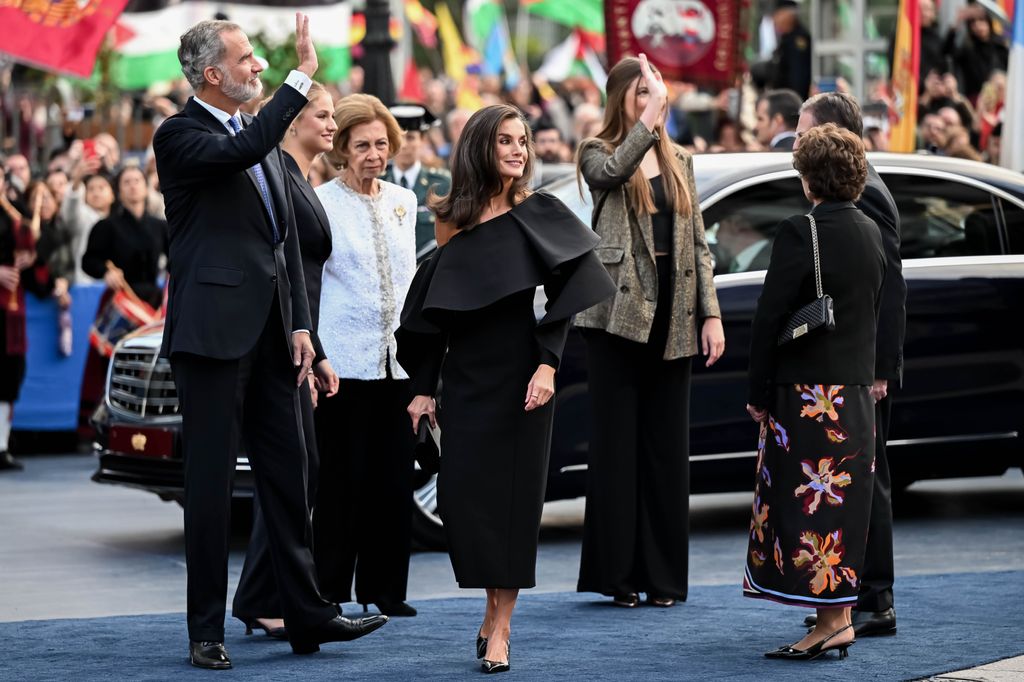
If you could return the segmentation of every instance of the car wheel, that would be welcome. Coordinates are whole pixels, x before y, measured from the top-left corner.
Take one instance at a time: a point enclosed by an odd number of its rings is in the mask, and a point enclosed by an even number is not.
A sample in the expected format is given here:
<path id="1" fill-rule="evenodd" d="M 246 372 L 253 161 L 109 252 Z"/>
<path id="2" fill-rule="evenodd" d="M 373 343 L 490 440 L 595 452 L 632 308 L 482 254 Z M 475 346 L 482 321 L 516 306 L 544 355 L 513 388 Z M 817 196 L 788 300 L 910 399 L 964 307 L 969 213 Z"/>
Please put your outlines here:
<path id="1" fill-rule="evenodd" d="M 412 536 L 413 546 L 417 549 L 427 551 L 444 551 L 446 547 L 446 540 L 442 522 L 437 512 L 437 474 L 432 475 L 416 470 L 416 487 L 413 493 L 413 505 Z"/>

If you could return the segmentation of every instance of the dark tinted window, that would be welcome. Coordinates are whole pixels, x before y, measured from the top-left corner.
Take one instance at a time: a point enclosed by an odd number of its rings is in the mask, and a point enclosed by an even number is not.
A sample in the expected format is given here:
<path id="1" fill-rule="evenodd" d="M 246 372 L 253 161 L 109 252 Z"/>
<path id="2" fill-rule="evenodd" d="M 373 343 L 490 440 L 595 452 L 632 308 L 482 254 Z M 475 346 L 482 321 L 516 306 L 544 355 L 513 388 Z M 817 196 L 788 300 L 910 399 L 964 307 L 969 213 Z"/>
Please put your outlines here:
<path id="1" fill-rule="evenodd" d="M 707 239 L 714 259 L 716 274 L 762 270 L 767 268 L 775 232 L 780 221 L 790 216 L 807 213 L 810 207 L 804 195 L 798 178 L 793 177 L 758 184 L 739 191 L 717 202 L 706 210 L 703 215 Z"/>
<path id="2" fill-rule="evenodd" d="M 1002 202 L 1002 208 L 1007 230 L 1009 246 L 1008 253 L 1015 254 L 1024 254 L 1024 209 L 1022 209 L 1016 204 L 1004 199 Z"/>
<path id="3" fill-rule="evenodd" d="M 903 259 L 1000 254 L 1001 250 L 991 195 L 986 191 L 963 183 L 921 176 L 898 174 L 884 174 L 883 178 L 899 207 L 901 228 L 901 254 Z"/>

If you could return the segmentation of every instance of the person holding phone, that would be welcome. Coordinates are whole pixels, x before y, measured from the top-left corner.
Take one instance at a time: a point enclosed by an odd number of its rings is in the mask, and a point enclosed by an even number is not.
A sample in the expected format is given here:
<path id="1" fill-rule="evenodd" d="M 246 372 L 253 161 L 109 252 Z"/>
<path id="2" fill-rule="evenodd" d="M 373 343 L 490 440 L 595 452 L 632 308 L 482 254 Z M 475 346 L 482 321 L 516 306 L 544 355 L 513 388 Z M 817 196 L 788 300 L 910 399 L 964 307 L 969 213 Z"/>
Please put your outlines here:
<path id="1" fill-rule="evenodd" d="M 320 481 L 314 513 L 315 555 L 323 596 L 336 603 L 350 602 L 354 577 L 356 601 L 364 605 L 373 604 L 388 616 L 416 616 L 416 609 L 406 603 L 411 540 L 414 440 L 405 423 L 405 408 L 411 396 L 408 376 L 395 359 L 399 313 L 415 271 L 417 200 L 414 192 L 381 179 L 389 158 L 402 146 L 403 132 L 391 112 L 375 96 L 355 94 L 340 99 L 334 109 L 333 147 L 325 155 L 342 175 L 314 190 L 328 219 L 332 249 L 324 265 L 320 298 L 320 336 L 324 352 L 341 380 L 337 396 L 320 399 L 316 420 L 321 462 Z"/>

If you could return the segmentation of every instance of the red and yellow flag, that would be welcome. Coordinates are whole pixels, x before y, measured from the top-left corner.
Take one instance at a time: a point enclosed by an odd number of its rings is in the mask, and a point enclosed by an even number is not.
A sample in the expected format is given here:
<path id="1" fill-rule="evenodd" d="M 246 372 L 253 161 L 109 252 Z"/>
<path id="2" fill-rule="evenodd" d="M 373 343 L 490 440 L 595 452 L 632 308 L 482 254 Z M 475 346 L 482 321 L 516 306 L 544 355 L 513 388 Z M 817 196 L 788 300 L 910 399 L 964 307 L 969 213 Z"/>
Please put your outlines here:
<path id="1" fill-rule="evenodd" d="M 124 9 L 128 0 L 0 0 L 0 51 L 9 55 L 18 61 L 51 71 L 85 77 L 91 74 L 100 45 L 107 31 Z"/>
<path id="2" fill-rule="evenodd" d="M 918 0 L 900 0 L 893 62 L 892 85 L 894 107 L 897 118 L 890 131 L 889 150 L 895 152 L 913 152 L 916 146 L 917 108 L 918 104 L 920 47 L 920 20 Z"/>

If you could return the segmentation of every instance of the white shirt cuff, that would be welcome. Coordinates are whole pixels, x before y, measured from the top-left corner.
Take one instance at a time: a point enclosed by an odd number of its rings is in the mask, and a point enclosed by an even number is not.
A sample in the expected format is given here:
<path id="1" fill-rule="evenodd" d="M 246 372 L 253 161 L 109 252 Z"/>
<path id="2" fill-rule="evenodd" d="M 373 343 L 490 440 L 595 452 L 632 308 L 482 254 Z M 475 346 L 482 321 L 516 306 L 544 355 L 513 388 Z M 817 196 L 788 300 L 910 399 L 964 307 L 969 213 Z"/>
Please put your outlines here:
<path id="1" fill-rule="evenodd" d="M 298 329 L 293 331 L 292 330 L 292 334 L 301 333 L 311 334 L 310 330 L 304 329 Z"/>
<path id="2" fill-rule="evenodd" d="M 295 89 L 305 97 L 312 84 L 312 80 L 306 75 L 300 71 L 296 70 L 292 70 L 289 74 L 285 81 L 285 84 L 289 85 Z"/>

